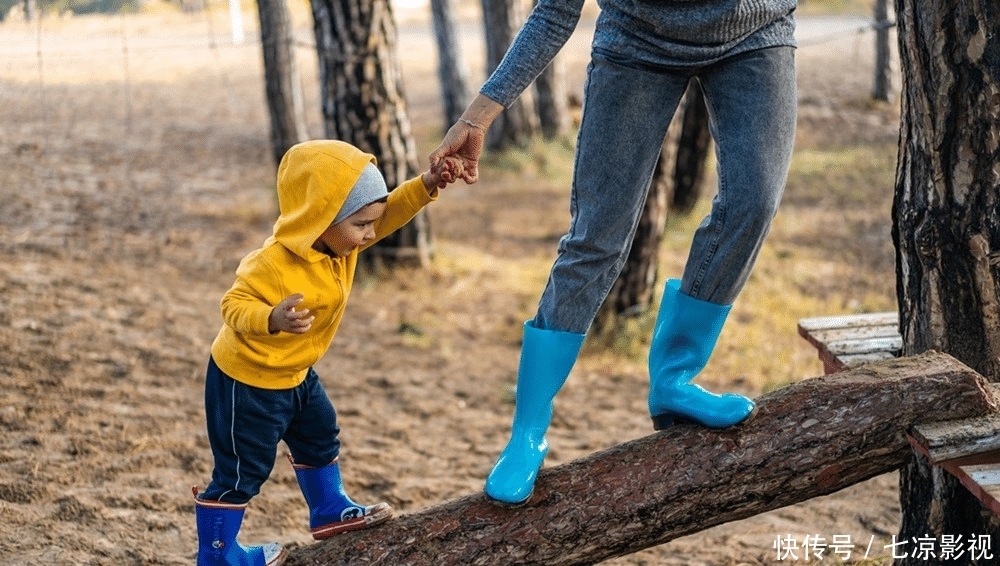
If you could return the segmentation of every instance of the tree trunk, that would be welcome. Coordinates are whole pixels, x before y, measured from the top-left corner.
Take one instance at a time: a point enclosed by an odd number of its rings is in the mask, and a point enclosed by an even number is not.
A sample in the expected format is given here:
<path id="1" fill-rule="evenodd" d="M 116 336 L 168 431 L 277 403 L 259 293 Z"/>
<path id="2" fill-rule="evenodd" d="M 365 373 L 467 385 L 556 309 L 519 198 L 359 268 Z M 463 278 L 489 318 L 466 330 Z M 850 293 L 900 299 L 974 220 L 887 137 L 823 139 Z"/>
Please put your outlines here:
<path id="1" fill-rule="evenodd" d="M 271 147 L 275 165 L 279 164 L 284 154 L 291 146 L 308 139 L 302 90 L 296 59 L 289 12 L 285 0 L 257 0 L 263 56 L 266 95 L 271 121 Z"/>
<path id="2" fill-rule="evenodd" d="M 904 356 L 932 349 L 947 352 L 994 381 L 1000 381 L 1000 196 L 1000 42 L 1000 7 L 992 1 L 964 2 L 898 0 L 896 7 L 903 81 L 900 143 L 893 214 L 893 237 L 897 253 L 897 289 Z M 901 473 L 900 495 L 903 517 L 899 538 L 973 533 L 1000 537 L 1000 531 L 987 520 L 965 525 L 961 521 L 982 515 L 968 512 L 968 503 L 954 477 L 931 470 L 922 458 L 914 458 Z M 896 564 L 935 564 L 910 558 L 897 560 Z"/>
<path id="3" fill-rule="evenodd" d="M 566 68 L 562 55 L 557 55 L 535 81 L 535 90 L 537 97 L 536 107 L 541 131 L 543 136 L 548 140 L 556 139 L 567 134 L 570 130 L 571 120 L 566 82 Z"/>
<path id="4" fill-rule="evenodd" d="M 566 69 L 562 56 L 557 56 L 537 78 L 535 82 L 535 89 L 537 96 L 537 101 L 536 105 L 541 132 L 546 139 L 555 139 L 567 134 L 570 129 L 571 121 L 566 83 Z"/>
<path id="5" fill-rule="evenodd" d="M 888 0 L 875 0 L 874 7 L 874 17 L 876 29 L 875 44 L 875 58 L 874 77 L 872 93 L 872 98 L 876 100 L 885 101 L 891 100 L 892 94 L 892 89 L 889 34 L 890 24 L 888 17 Z"/>
<path id="6" fill-rule="evenodd" d="M 912 359 L 897 359 L 802 382 L 762 396 L 756 418 L 731 430 L 715 431 L 692 425 L 679 425 L 557 467 L 542 470 L 533 496 L 525 506 L 511 508 L 491 503 L 481 494 L 472 495 L 393 520 L 385 527 L 345 534 L 327 542 L 293 549 L 288 565 L 325 564 L 493 565 L 544 564 L 550 566 L 592 564 L 673 540 L 678 537 L 833 492 L 897 468 L 910 456 L 905 430 L 927 419 L 956 419 L 982 415 L 997 410 L 991 391 L 982 377 L 946 355 L 930 354 Z"/>
<path id="7" fill-rule="evenodd" d="M 441 84 L 444 115 L 444 131 L 457 122 L 469 102 L 469 72 L 462 57 L 458 39 L 459 35 L 454 17 L 452 0 L 431 0 L 432 17 L 439 57 L 439 79 Z"/>
<path id="8" fill-rule="evenodd" d="M 681 130 L 677 145 L 676 163 L 673 178 L 673 189 L 670 210 L 686 215 L 692 211 L 701 195 L 701 186 L 704 178 L 706 162 L 711 143 L 708 110 L 700 83 L 696 80 L 691 80 L 681 104 Z"/>
<path id="9" fill-rule="evenodd" d="M 393 188 L 416 174 L 418 169 L 415 145 L 406 112 L 396 48 L 396 29 L 389 0 L 311 0 L 320 72 L 322 110 L 326 137 L 346 141 L 374 155 L 389 187 Z M 370 265 L 384 262 L 390 265 L 401 263 L 428 265 L 430 256 L 430 230 L 426 212 L 422 211 L 410 223 L 363 254 L 366 263 Z"/>
<path id="10" fill-rule="evenodd" d="M 486 42 L 486 75 L 491 74 L 499 65 L 524 21 L 523 7 L 520 0 L 482 0 L 482 5 L 484 24 L 484 35 Z M 487 133 L 486 146 L 489 150 L 500 150 L 510 147 L 525 147 L 538 129 L 537 118 L 531 89 L 527 89 L 503 112 L 495 120 Z"/>
<path id="11" fill-rule="evenodd" d="M 23 5 L 26 22 L 34 22 L 38 16 L 37 11 L 37 0 L 23 0 Z"/>

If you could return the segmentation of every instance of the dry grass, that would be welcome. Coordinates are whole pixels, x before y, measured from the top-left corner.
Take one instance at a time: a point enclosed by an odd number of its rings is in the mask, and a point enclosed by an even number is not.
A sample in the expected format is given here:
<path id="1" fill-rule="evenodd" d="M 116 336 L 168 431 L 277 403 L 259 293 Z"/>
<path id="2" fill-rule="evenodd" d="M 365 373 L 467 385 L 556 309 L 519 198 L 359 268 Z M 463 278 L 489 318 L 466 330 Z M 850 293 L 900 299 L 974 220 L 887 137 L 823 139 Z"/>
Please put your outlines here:
<path id="1" fill-rule="evenodd" d="M 229 45 L 226 17 L 216 13 L 43 20 L 40 29 L 11 22 L 0 25 L 0 187 L 5 204 L 0 210 L 0 381 L 0 554 L 15 564 L 189 564 L 195 548 L 189 485 L 206 481 L 211 469 L 200 386 L 208 346 L 218 328 L 218 303 L 240 258 L 268 236 L 275 205 L 258 45 Z M 452 185 L 431 211 L 437 253 L 430 269 L 366 275 L 356 287 L 334 349 L 319 365 L 343 420 L 348 488 L 361 500 L 386 499 L 405 513 L 477 490 L 509 432 L 509 388 L 515 381 L 521 322 L 532 315 L 567 220 L 571 148 L 562 142 L 487 158 L 480 185 Z M 712 362 L 700 379 L 706 386 L 754 393 L 821 373 L 815 354 L 794 332 L 800 317 L 894 308 L 892 253 L 888 233 L 893 171 L 895 107 L 864 103 L 868 72 L 838 49 L 800 50 L 800 131 L 786 198 L 752 278 L 740 297 Z M 643 350 L 650 323 L 646 318 L 613 350 L 584 355 L 559 398 L 547 465 L 559 464 L 649 432 Z M 812 501 L 612 561 L 619 565 L 766 564 L 774 534 L 804 527 L 826 535 L 868 532 L 871 523 L 888 532 L 896 517 L 894 481 L 882 478 L 857 493 Z M 417 24 L 406 24 L 401 61 L 419 155 L 424 156 L 440 137 L 440 110 L 428 33 Z M 293 544 L 311 543 L 302 526 L 304 509 L 291 472 L 279 465 L 243 525 L 246 542 L 276 539 Z M 694 227 L 708 208 L 707 196 L 691 216 L 671 219 L 661 253 L 661 277 L 679 275 Z M 311 132 L 320 133 L 314 54 L 300 49 Z M 567 47 L 571 89 L 579 90 L 587 48 L 585 33 Z M 475 83 L 481 80 L 481 46 L 469 35 L 467 53 Z"/>

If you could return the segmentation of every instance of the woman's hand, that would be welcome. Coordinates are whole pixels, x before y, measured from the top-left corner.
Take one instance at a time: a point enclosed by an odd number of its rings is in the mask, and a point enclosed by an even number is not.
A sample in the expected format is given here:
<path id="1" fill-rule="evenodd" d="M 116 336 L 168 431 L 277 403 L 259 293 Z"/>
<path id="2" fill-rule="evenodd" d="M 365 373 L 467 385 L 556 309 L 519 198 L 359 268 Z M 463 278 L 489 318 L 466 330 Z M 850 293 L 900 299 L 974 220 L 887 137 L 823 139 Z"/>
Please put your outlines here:
<path id="1" fill-rule="evenodd" d="M 486 131 L 495 119 L 504 109 L 502 105 L 480 93 L 472 102 L 457 122 L 449 129 L 440 145 L 428 155 L 431 167 L 436 169 L 445 157 L 454 156 L 461 160 L 461 171 L 460 176 L 468 185 L 478 182 L 478 162 L 484 146 Z"/>
<path id="2" fill-rule="evenodd" d="M 447 132 L 443 141 L 429 156 L 429 161 L 432 168 L 436 170 L 447 157 L 454 157 L 461 161 L 461 172 L 459 176 L 469 185 L 478 182 L 478 161 L 482 151 L 485 139 L 485 127 L 478 124 L 472 125 L 463 121 L 458 121 Z"/>

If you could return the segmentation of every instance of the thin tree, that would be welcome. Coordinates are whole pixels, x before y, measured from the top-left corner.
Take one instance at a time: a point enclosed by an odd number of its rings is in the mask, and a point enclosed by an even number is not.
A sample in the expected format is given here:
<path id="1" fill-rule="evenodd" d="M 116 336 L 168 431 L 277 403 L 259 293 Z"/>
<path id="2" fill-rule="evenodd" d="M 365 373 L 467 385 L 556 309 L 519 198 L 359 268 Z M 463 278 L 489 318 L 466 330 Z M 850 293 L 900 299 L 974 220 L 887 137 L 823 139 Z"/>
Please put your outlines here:
<path id="1" fill-rule="evenodd" d="M 444 131 L 457 122 L 470 101 L 469 90 L 469 72 L 461 53 L 459 42 L 459 35 L 454 15 L 454 0 L 431 0 L 432 20 L 439 57 L 438 71 L 442 95 L 444 115 Z"/>
<path id="2" fill-rule="evenodd" d="M 23 7 L 25 16 L 25 20 L 29 22 L 34 22 L 38 16 L 37 1 L 35 0 L 23 0 Z"/>
<path id="3" fill-rule="evenodd" d="M 275 165 L 291 146 L 308 139 L 300 76 L 296 61 L 290 14 L 285 0 L 257 0 L 263 56 L 266 95 L 271 125 L 271 146 Z"/>
<path id="4" fill-rule="evenodd" d="M 565 135 L 570 131 L 571 121 L 566 81 L 566 66 L 562 55 L 557 55 L 535 80 L 535 92 L 537 96 L 536 106 L 541 132 L 546 139 L 555 139 Z"/>
<path id="5" fill-rule="evenodd" d="M 482 6 L 486 47 L 486 74 L 491 74 L 500 63 L 525 19 L 523 6 L 521 0 L 482 0 Z M 537 116 L 531 89 L 524 91 L 492 124 L 487 134 L 486 147 L 490 150 L 499 150 L 514 146 L 521 147 L 526 146 L 538 129 Z"/>
<path id="6" fill-rule="evenodd" d="M 395 21 L 389 0 L 311 0 L 320 73 L 321 103 L 325 136 L 343 140 L 377 156 L 378 165 L 391 189 L 417 173 L 416 148 L 406 110 L 397 54 Z M 401 262 L 424 265 L 429 263 L 431 251 L 429 219 L 423 210 L 406 226 L 364 253 L 366 263 L 393 265 Z"/>
<path id="7" fill-rule="evenodd" d="M 873 100 L 888 101 L 892 98 L 892 88 L 889 31 L 893 24 L 888 20 L 888 0 L 875 0 L 874 7 L 874 17 L 876 30 L 875 39 L 875 57 L 874 76 L 872 94 Z"/>
<path id="8" fill-rule="evenodd" d="M 562 55 L 557 55 L 541 74 L 535 79 L 535 92 L 537 96 L 536 106 L 541 132 L 546 139 L 555 139 L 565 135 L 570 131 L 571 121 L 566 83 L 566 68 Z"/>
<path id="9" fill-rule="evenodd" d="M 897 0 L 898 30 L 903 81 L 899 151 L 893 212 L 893 237 L 896 248 L 897 288 L 904 356 L 932 349 L 947 352 L 994 382 L 1000 381 L 1000 167 L 1000 64 L 1000 7 L 993 1 Z M 932 469 L 924 458 L 916 456 L 900 472 L 902 519 L 899 541 L 928 536 L 940 541 L 942 536 L 990 535 L 995 542 L 1000 532 L 997 521 L 950 474 Z M 896 560 L 896 565 L 939 564 L 939 557 L 921 561 L 915 556 Z M 962 564 L 996 564 L 995 559 L 978 561 L 966 554 Z"/>

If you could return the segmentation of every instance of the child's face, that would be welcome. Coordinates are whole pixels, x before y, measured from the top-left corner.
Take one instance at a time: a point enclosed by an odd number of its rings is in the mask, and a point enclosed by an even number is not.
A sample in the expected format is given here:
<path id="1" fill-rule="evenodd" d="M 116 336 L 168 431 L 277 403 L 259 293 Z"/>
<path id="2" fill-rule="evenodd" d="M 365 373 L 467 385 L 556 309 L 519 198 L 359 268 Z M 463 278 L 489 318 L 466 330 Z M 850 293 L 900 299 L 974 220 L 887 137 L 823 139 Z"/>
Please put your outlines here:
<path id="1" fill-rule="evenodd" d="M 313 245 L 314 249 L 340 257 L 349 255 L 351 251 L 364 245 L 375 239 L 374 223 L 384 215 L 387 203 L 381 202 L 374 202 L 362 208 L 339 223 L 330 226 L 324 231 Z"/>

